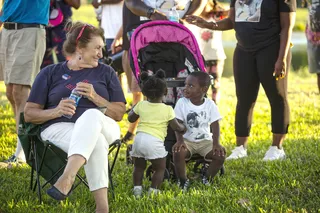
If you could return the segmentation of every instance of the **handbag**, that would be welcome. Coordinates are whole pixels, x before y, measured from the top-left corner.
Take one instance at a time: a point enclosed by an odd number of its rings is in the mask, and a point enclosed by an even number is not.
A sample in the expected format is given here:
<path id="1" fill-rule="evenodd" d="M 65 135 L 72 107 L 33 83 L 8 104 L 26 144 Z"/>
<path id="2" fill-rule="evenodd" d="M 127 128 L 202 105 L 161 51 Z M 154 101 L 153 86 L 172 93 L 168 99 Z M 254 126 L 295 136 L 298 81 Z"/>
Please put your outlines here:
<path id="1" fill-rule="evenodd" d="M 60 7 L 59 2 L 62 0 L 51 0 L 50 5 L 49 25 L 47 26 L 51 27 L 55 27 L 63 23 L 64 17 L 63 13 Z"/>

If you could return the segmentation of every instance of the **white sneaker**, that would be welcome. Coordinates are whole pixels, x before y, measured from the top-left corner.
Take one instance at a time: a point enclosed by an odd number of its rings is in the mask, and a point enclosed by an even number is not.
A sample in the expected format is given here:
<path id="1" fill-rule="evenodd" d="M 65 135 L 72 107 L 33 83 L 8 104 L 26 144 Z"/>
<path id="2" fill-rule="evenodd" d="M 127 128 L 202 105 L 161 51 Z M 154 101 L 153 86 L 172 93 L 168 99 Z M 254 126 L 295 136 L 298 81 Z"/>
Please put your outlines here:
<path id="1" fill-rule="evenodd" d="M 263 159 L 263 161 L 268 161 L 279 160 L 284 159 L 286 155 L 285 154 L 284 150 L 283 149 L 279 149 L 277 146 L 270 146 L 269 150 L 266 153 Z"/>
<path id="2" fill-rule="evenodd" d="M 157 195 L 161 193 L 162 192 L 158 189 L 155 189 L 150 187 L 148 191 L 148 195 L 151 196 L 153 193 L 153 195 Z"/>
<path id="3" fill-rule="evenodd" d="M 243 148 L 245 147 L 242 145 L 240 146 L 234 147 L 236 148 L 232 150 L 232 154 L 228 157 L 225 159 L 228 160 L 237 159 L 247 157 L 247 150 Z"/>
<path id="4" fill-rule="evenodd" d="M 134 197 L 139 198 L 142 196 L 142 186 L 141 188 L 135 187 L 134 186 L 133 193 Z"/>

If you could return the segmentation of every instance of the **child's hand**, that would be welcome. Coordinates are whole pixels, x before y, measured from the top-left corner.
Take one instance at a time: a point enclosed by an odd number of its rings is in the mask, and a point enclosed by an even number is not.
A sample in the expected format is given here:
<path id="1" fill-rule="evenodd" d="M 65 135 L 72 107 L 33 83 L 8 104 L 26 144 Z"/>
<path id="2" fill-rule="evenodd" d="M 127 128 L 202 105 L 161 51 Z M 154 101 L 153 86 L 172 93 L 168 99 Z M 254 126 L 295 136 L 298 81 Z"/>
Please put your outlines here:
<path id="1" fill-rule="evenodd" d="M 187 147 L 186 149 L 186 144 L 183 142 L 176 142 L 172 148 L 172 152 L 174 153 L 182 151 L 181 150 L 181 149 L 185 149 L 186 151 Z"/>
<path id="2" fill-rule="evenodd" d="M 214 146 L 213 144 L 213 155 L 216 156 L 222 156 L 222 157 L 226 155 L 226 151 L 224 147 L 223 146 L 219 144 L 215 144 Z"/>

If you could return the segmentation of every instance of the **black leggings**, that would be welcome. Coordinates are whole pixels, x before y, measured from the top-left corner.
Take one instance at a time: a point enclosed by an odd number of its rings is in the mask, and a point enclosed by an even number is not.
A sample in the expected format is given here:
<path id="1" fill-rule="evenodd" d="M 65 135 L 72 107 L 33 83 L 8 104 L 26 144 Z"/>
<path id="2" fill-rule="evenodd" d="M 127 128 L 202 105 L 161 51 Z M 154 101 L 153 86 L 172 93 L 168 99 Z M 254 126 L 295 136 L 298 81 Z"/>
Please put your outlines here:
<path id="1" fill-rule="evenodd" d="M 236 109 L 235 128 L 236 136 L 243 137 L 249 136 L 252 122 L 252 116 L 253 110 L 258 94 L 260 83 L 264 89 L 271 106 L 272 132 L 276 134 L 286 134 L 288 131 L 290 112 L 287 97 L 287 76 L 283 79 L 277 81 L 273 76 L 274 68 L 278 55 L 280 44 L 281 43 L 277 42 L 265 48 L 255 52 L 247 52 L 236 46 L 233 59 L 234 77 L 236 87 L 237 103 Z M 290 65 L 291 59 L 291 55 L 290 51 L 287 60 L 287 75 Z"/>

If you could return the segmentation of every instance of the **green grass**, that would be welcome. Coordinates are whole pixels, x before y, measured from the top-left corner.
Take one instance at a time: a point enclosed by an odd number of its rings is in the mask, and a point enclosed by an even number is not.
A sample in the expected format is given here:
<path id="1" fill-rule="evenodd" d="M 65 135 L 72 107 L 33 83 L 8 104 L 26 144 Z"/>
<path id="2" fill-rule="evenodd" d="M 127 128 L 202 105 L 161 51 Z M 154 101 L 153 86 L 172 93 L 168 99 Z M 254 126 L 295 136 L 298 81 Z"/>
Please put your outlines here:
<path id="1" fill-rule="evenodd" d="M 293 30 L 296 31 L 304 31 L 305 29 L 306 24 L 307 22 L 308 14 L 308 10 L 304 8 L 305 9 L 299 8 L 298 7 L 296 14 L 296 20 L 295 25 Z"/>
<path id="2" fill-rule="evenodd" d="M 284 145 L 288 158 L 284 161 L 267 163 L 260 161 L 271 142 L 270 108 L 262 88 L 254 112 L 254 117 L 247 159 L 236 161 L 229 161 L 225 163 L 226 173 L 225 177 L 217 177 L 213 186 L 206 188 L 200 184 L 198 180 L 193 180 L 190 191 L 183 195 L 174 183 L 166 182 L 162 185 L 163 194 L 155 197 L 147 197 L 137 200 L 131 195 L 132 183 L 132 166 L 125 165 L 125 146 L 121 149 L 120 158 L 116 165 L 114 173 L 116 199 L 109 197 L 110 212 L 131 213 L 165 212 L 187 213 L 194 212 L 198 213 L 227 212 L 320 212 L 320 169 L 319 165 L 320 159 L 319 141 L 320 137 L 320 101 L 316 86 L 316 77 L 307 73 L 306 69 L 290 74 L 288 94 L 291 110 L 291 123 L 288 135 Z M 95 207 L 93 198 L 88 190 L 82 186 L 76 189 L 72 195 L 65 201 L 57 202 L 44 195 L 42 205 L 39 204 L 35 193 L 29 190 L 29 182 L 30 166 L 24 165 L 19 167 L 7 168 L 0 168 L 0 213 L 57 212 L 61 213 L 74 212 L 81 213 L 94 212 Z M 221 142 L 226 148 L 229 155 L 235 143 L 234 128 L 234 120 L 236 99 L 233 78 L 222 78 L 222 99 L 218 106 L 223 117 L 221 124 Z M 15 124 L 10 106 L 6 99 L 4 85 L 0 82 L 0 161 L 6 159 L 14 152 L 16 141 Z M 92 7 L 88 5 L 80 8 L 75 14 L 74 19 L 96 24 Z M 305 23 L 306 10 L 298 10 L 297 17 L 297 22 Z M 127 124 L 125 116 L 120 124 L 123 134 L 126 130 Z M 150 185 L 149 180 L 143 180 L 146 187 Z"/>
<path id="3" fill-rule="evenodd" d="M 224 177 L 217 177 L 213 186 L 206 188 L 200 184 L 198 179 L 193 180 L 190 190 L 185 194 L 181 193 L 174 183 L 166 182 L 162 185 L 163 194 L 153 197 L 146 196 L 137 201 L 131 194 L 132 186 L 132 166 L 125 165 L 125 146 L 121 149 L 120 158 L 116 165 L 114 173 L 116 199 L 109 197 L 110 212 L 137 213 L 159 212 L 163 213 L 170 212 L 184 213 L 195 212 L 199 213 L 220 212 L 320 212 L 320 183 L 319 179 L 320 169 L 319 165 L 320 159 L 319 141 L 320 137 L 320 101 L 316 86 L 315 76 L 308 74 L 306 70 L 301 71 L 290 75 L 288 96 L 291 108 L 291 123 L 284 147 L 287 154 L 287 159 L 283 161 L 266 163 L 261 160 L 271 142 L 270 123 L 270 110 L 268 102 L 262 89 L 261 89 L 254 113 L 254 118 L 248 152 L 249 156 L 246 160 L 230 161 L 225 162 L 226 173 Z M 89 191 L 83 186 L 75 190 L 73 194 L 65 201 L 57 202 L 44 195 L 43 204 L 39 205 L 36 194 L 29 190 L 29 166 L 25 165 L 20 167 L 5 168 L 0 169 L 0 213 L 57 212 L 76 212 L 80 213 L 93 212 L 95 207 L 93 198 Z M 234 127 L 234 120 L 236 99 L 234 89 L 234 83 L 232 78 L 222 78 L 222 99 L 218 106 L 224 118 L 221 122 L 221 143 L 226 147 L 228 155 L 235 144 Z M 6 100 L 4 85 L 0 83 L 0 160 L 4 160 L 14 151 L 16 140 L 13 116 L 9 104 Z M 126 117 L 120 124 L 123 133 L 126 129 Z M 146 187 L 151 184 L 148 180 L 143 180 Z"/>

